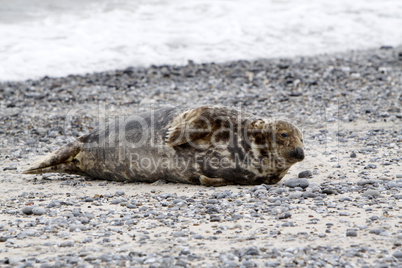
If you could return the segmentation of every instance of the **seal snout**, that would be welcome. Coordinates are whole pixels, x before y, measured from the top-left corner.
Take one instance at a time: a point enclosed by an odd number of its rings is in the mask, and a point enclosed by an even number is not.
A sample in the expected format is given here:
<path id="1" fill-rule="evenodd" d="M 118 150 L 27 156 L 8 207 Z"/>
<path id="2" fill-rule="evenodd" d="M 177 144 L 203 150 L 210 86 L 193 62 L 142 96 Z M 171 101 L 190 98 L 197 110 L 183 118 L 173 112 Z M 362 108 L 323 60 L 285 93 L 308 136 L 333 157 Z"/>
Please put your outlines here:
<path id="1" fill-rule="evenodd" d="M 301 147 L 297 147 L 294 151 L 291 152 L 291 156 L 301 161 L 302 160 L 303 160 L 305 156 L 304 155 L 304 151 Z"/>

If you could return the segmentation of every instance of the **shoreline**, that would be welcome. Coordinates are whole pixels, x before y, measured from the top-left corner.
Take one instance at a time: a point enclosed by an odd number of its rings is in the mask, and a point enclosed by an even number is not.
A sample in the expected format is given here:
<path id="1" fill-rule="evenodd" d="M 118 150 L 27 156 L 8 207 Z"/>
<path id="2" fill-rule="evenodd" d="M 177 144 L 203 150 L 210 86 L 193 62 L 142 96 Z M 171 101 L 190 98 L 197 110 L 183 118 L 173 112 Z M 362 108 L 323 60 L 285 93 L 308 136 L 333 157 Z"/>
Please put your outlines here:
<path id="1" fill-rule="evenodd" d="M 399 57 L 401 48 L 377 49 L 321 56 L 250 61 L 238 61 L 222 64 L 189 64 L 185 66 L 157 66 L 146 68 L 135 68 L 91 74 L 15 82 L 0 82 L 0 120 L 5 123 L 0 126 L 0 245 L 0 265 L 7 267 L 30 265 L 35 267 L 76 266 L 195 267 L 295 267 L 299 266 L 398 267 L 402 261 L 401 233 L 402 185 L 401 157 L 402 131 L 402 61 Z M 220 104 L 246 110 L 260 116 L 286 119 L 301 127 L 305 138 L 306 159 L 292 167 L 287 175 L 276 185 L 207 187 L 181 184 L 157 184 L 108 182 L 76 176 L 55 174 L 37 175 L 22 175 L 21 171 L 33 160 L 90 131 L 100 123 L 165 105 L 189 105 L 193 104 Z M 298 174 L 306 170 L 312 171 L 312 178 L 298 180 Z M 37 207 L 35 214 L 25 213 L 32 206 Z"/>

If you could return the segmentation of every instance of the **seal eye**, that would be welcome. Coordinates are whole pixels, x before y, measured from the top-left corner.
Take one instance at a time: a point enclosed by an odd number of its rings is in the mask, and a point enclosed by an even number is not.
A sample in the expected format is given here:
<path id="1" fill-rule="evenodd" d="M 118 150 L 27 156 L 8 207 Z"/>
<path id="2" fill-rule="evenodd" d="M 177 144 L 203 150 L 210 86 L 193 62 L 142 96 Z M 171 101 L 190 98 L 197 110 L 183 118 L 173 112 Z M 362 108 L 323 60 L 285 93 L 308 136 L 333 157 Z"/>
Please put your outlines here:
<path id="1" fill-rule="evenodd" d="M 288 137 L 287 133 L 281 133 L 281 135 L 280 133 L 281 137 L 286 138 Z"/>

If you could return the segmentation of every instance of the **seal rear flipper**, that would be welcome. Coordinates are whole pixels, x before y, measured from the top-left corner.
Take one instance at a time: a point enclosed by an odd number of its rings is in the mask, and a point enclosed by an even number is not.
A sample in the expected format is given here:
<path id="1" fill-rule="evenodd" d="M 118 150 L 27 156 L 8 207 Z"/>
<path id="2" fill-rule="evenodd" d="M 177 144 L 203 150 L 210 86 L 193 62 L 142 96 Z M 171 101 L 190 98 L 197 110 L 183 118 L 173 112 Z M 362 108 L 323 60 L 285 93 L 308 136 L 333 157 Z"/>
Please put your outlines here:
<path id="1" fill-rule="evenodd" d="M 31 169 L 31 168 L 23 172 L 23 174 L 34 174 L 53 173 L 61 173 L 70 174 L 83 175 L 87 175 L 87 173 L 82 171 L 81 169 L 76 166 L 74 162 L 66 162 L 68 163 L 63 163 L 51 166 L 35 169 Z"/>
<path id="2" fill-rule="evenodd" d="M 78 174 L 80 175 L 85 174 L 76 164 L 78 161 L 74 158 L 80 153 L 82 146 L 81 138 L 77 140 L 39 159 L 32 164 L 29 169 L 23 172 L 25 174 L 31 174 L 54 173 L 61 173 Z"/>

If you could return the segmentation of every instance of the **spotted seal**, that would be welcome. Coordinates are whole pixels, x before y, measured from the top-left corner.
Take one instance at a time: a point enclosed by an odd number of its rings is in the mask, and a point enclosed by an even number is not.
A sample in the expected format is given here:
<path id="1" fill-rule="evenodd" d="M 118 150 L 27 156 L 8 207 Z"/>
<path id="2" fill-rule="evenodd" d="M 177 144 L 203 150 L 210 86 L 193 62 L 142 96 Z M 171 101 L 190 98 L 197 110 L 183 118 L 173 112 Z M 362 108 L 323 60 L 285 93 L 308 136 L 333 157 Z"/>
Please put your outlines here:
<path id="1" fill-rule="evenodd" d="M 61 173 L 78 174 L 107 180 L 133 182 L 154 182 L 158 180 L 212 186 L 235 184 L 243 185 L 274 184 L 282 179 L 292 165 L 304 159 L 302 132 L 291 123 L 280 120 L 261 119 L 235 109 L 224 107 L 202 106 L 193 108 L 166 108 L 142 114 L 130 116 L 123 121 L 103 125 L 89 134 L 80 137 L 75 141 L 40 159 L 23 173 L 29 174 L 52 173 Z"/>

